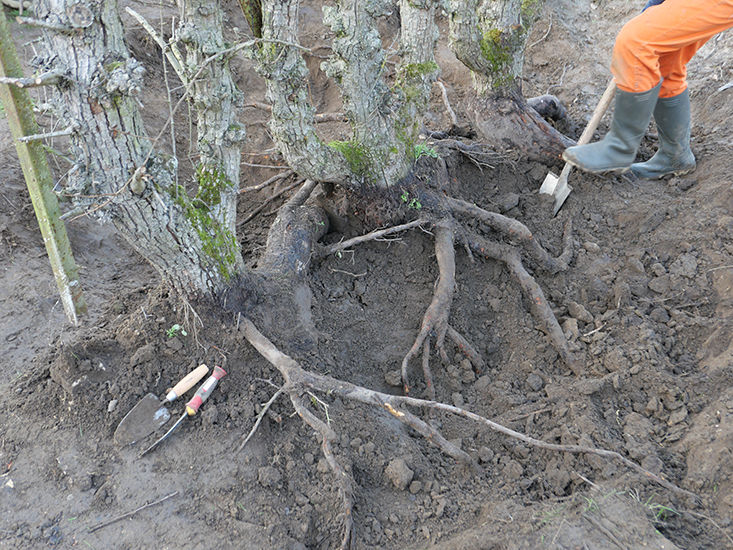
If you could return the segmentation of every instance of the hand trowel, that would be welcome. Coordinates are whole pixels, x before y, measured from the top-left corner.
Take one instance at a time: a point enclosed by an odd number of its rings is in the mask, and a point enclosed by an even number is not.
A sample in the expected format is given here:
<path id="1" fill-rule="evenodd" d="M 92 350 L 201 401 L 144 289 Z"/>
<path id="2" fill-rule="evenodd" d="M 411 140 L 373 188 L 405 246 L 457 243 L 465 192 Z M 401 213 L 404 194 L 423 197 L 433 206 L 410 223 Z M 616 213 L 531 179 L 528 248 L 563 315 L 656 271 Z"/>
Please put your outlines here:
<path id="1" fill-rule="evenodd" d="M 128 413 L 122 420 L 115 431 L 113 439 L 116 445 L 127 446 L 143 439 L 165 424 L 170 418 L 170 413 L 164 405 L 173 401 L 191 388 L 206 375 L 209 369 L 206 365 L 201 365 L 176 384 L 166 395 L 165 399 L 161 403 L 156 395 L 149 393 L 142 398 Z"/>

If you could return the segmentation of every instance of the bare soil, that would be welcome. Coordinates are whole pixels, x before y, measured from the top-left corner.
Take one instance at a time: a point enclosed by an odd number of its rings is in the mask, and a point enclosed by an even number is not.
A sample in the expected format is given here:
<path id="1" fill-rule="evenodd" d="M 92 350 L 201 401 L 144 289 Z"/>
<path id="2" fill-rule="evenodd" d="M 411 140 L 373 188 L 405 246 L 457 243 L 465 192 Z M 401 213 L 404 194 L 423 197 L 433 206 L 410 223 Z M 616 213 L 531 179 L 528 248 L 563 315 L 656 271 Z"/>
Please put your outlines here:
<path id="1" fill-rule="evenodd" d="M 356 482 L 356 549 L 446 549 L 713 549 L 733 547 L 731 447 L 733 443 L 733 219 L 731 95 L 733 34 L 725 33 L 708 44 L 689 65 L 697 171 L 687 177 L 656 181 L 571 175 L 572 194 L 556 219 L 551 217 L 552 199 L 537 193 L 548 169 L 509 155 L 491 168 L 451 156 L 451 194 L 523 221 L 547 249 L 560 254 L 564 222 L 572 219 L 575 258 L 568 270 L 553 276 L 533 270 L 588 374 L 578 378 L 565 367 L 532 316 L 527 302 L 503 265 L 457 253 L 457 292 L 450 323 L 479 349 L 489 366 L 476 374 L 458 353 L 449 366 L 432 357 L 437 400 L 459 405 L 542 441 L 612 449 L 701 498 L 685 499 L 611 459 L 541 450 L 456 416 L 415 411 L 482 464 L 483 474 L 466 473 L 428 441 L 376 409 L 320 395 L 312 409 L 338 432 L 337 458 Z M 245 341 L 234 320 L 202 305 L 187 306 L 161 286 L 159 276 L 110 229 L 82 217 L 67 224 L 90 310 L 79 328 L 66 322 L 6 122 L 0 119 L 0 305 L 0 548 L 49 548 L 333 549 L 341 540 L 341 499 L 315 436 L 283 397 L 277 400 L 244 450 L 237 450 L 280 381 L 276 371 Z M 312 265 L 313 319 L 321 335 L 316 352 L 294 340 L 276 343 L 308 368 L 384 392 L 397 393 L 394 374 L 415 339 L 437 275 L 431 235 L 415 230 Z M 643 4 L 626 0 L 549 0 L 527 43 L 524 95 L 556 94 L 567 106 L 568 116 L 557 128 L 577 138 L 607 84 L 614 34 Z M 197 416 L 188 419 L 169 440 L 144 458 L 136 457 L 154 438 L 124 449 L 113 445 L 112 434 L 122 418 L 147 391 L 160 395 L 180 377 L 200 363 L 223 366 L 229 373 Z M 148 66 L 149 87 L 143 100 L 151 131 L 169 116 L 160 55 L 139 27 L 126 16 L 133 54 Z M 282 165 L 266 133 L 267 112 L 248 107 L 242 116 L 249 130 L 242 186 L 259 184 L 279 171 L 250 165 Z M 470 77 L 441 41 L 438 59 L 451 103 L 458 115 Z M 254 266 L 279 198 L 241 228 L 246 262 Z M 318 112 L 338 112 L 339 93 L 318 69 L 321 59 L 313 55 L 311 89 Z M 304 42 L 327 56 L 328 37 L 318 22 L 320 5 L 302 6 Z M 248 102 L 265 101 L 263 84 L 246 60 L 238 59 L 235 70 Z M 243 196 L 242 218 L 292 179 Z M 19 51 L 26 61 L 32 57 L 36 33 L 11 24 Z M 426 126 L 446 130 L 450 124 L 437 88 Z M 171 18 L 172 8 L 134 2 L 129 4 L 152 20 Z M 186 158 L 188 122 L 178 123 L 178 156 Z M 649 157 L 657 146 L 652 124 L 639 156 Z M 323 135 L 343 136 L 346 126 L 324 122 Z M 173 494 L 170 498 L 95 530 L 90 529 Z M 247 26 L 230 5 L 230 32 Z M 70 165 L 54 158 L 54 169 L 60 178 Z M 182 403 L 169 405 L 174 419 L 182 414 Z M 187 334 L 168 335 L 174 324 L 184 326 Z"/>

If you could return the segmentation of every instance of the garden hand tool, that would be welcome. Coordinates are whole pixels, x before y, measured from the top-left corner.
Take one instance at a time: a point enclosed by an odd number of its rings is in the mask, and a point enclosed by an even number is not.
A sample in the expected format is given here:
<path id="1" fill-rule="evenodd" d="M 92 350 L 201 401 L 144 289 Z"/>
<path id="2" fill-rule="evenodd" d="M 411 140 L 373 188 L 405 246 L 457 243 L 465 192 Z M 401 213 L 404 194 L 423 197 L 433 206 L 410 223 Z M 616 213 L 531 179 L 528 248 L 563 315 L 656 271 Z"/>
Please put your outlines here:
<path id="1" fill-rule="evenodd" d="M 195 415 L 201 406 L 207 399 L 217 384 L 227 373 L 221 367 L 216 366 L 212 374 L 197 391 L 193 398 L 186 404 L 186 410 L 176 423 L 164 435 L 139 455 L 138 459 L 151 451 L 171 435 L 176 428 L 181 424 L 186 417 Z"/>
<path id="2" fill-rule="evenodd" d="M 201 365 L 181 380 L 173 389 L 169 390 L 164 400 L 160 403 L 156 395 L 149 393 L 142 398 L 128 413 L 119 424 L 114 435 L 114 442 L 121 446 L 129 445 L 141 440 L 165 424 L 170 418 L 170 413 L 164 405 L 173 401 L 190 389 L 210 371 L 206 365 Z"/>
<path id="3" fill-rule="evenodd" d="M 566 163 L 559 177 L 551 172 L 548 173 L 539 191 L 542 194 L 550 194 L 555 198 L 553 216 L 556 216 L 573 188 L 566 183 L 573 165 Z M 594 112 L 592 117 L 578 141 L 576 145 L 584 145 L 589 143 L 602 118 L 611 102 L 615 94 L 616 88 L 615 81 L 611 79 Z"/>

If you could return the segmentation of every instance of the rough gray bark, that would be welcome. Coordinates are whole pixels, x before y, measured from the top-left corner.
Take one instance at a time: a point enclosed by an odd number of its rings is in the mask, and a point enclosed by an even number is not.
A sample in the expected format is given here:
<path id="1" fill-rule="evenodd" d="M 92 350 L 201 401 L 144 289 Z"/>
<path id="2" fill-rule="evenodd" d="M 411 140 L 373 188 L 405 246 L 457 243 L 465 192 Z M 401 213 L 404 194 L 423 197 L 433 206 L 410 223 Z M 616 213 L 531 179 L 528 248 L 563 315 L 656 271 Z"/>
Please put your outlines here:
<path id="1" fill-rule="evenodd" d="M 476 95 L 483 96 L 519 86 L 524 58 L 524 48 L 529 29 L 541 4 L 541 0 L 527 2 L 520 0 L 451 0 L 449 4 L 452 47 L 457 56 L 473 73 Z"/>
<path id="2" fill-rule="evenodd" d="M 197 148 L 199 155 L 199 184 L 205 188 L 199 190 L 199 199 L 212 193 L 206 187 L 217 181 L 219 174 L 224 176 L 221 187 L 212 195 L 217 201 L 207 203 L 213 217 L 232 233 L 236 226 L 236 200 L 240 179 L 241 145 L 246 136 L 245 127 L 236 119 L 242 104 L 243 93 L 237 88 L 232 78 L 228 56 L 223 55 L 210 59 L 226 49 L 222 33 L 222 13 L 218 3 L 207 0 L 178 0 L 181 22 L 176 32 L 176 39 L 185 44 L 187 49 L 186 67 L 197 76 L 191 84 L 191 97 L 196 108 L 198 137 Z"/>
<path id="3" fill-rule="evenodd" d="M 486 140 L 499 148 L 521 150 L 528 159 L 548 165 L 559 164 L 562 150 L 575 143 L 546 123 L 527 103 L 522 94 L 521 81 L 525 45 L 530 27 L 538 15 L 543 0 L 449 0 L 451 41 L 453 49 L 459 59 L 473 72 L 474 94 L 467 102 L 466 111 L 476 131 Z"/>
<path id="4" fill-rule="evenodd" d="M 326 73 L 335 80 L 342 90 L 345 112 L 352 128 L 352 137 L 349 141 L 325 144 L 317 137 L 314 126 L 313 109 L 308 102 L 306 85 L 307 71 L 305 63 L 297 47 L 297 0 L 282 1 L 266 0 L 263 4 L 263 44 L 259 51 L 260 72 L 268 79 L 268 99 L 273 105 L 271 126 L 274 138 L 292 168 L 302 176 L 321 181 L 340 183 L 350 187 L 371 186 L 386 188 L 393 185 L 407 174 L 415 158 L 418 131 L 429 97 L 431 85 L 439 72 L 432 55 L 438 35 L 434 19 L 435 2 L 416 2 L 401 1 L 402 38 L 401 61 L 397 69 L 397 76 L 394 86 L 387 82 L 385 55 L 375 21 L 395 7 L 389 2 L 354 0 L 338 0 L 335 6 L 324 8 L 324 21 L 336 34 L 333 44 L 334 56 L 323 66 Z"/>
<path id="5" fill-rule="evenodd" d="M 210 208 L 205 204 L 192 204 L 181 188 L 175 185 L 176 159 L 154 151 L 146 134 L 135 97 L 140 91 L 144 69 L 128 52 L 116 2 L 112 0 L 90 3 L 55 0 L 40 0 L 36 4 L 37 19 L 44 28 L 45 55 L 36 62 L 45 71 L 53 71 L 63 76 L 57 87 L 54 102 L 60 121 L 71 129 L 72 148 L 77 164 L 70 174 L 64 192 L 75 203 L 78 211 L 113 223 L 136 250 L 156 267 L 166 281 L 183 293 L 210 295 L 222 290 L 230 277 L 243 268 L 233 231 L 209 216 Z"/>

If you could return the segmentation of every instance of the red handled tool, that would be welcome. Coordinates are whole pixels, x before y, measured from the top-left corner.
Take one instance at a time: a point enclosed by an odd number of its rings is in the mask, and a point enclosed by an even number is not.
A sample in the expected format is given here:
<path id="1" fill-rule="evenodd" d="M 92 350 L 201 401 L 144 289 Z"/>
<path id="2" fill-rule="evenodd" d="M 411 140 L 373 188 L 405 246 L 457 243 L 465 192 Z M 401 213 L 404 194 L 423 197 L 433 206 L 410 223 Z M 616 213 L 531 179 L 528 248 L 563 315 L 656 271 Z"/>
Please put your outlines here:
<path id="1" fill-rule="evenodd" d="M 114 434 L 114 442 L 122 447 L 142 440 L 164 425 L 170 418 L 170 413 L 164 405 L 173 401 L 189 390 L 205 376 L 209 370 L 206 365 L 201 365 L 184 378 L 172 389 L 168 391 L 164 400 L 160 402 L 155 394 L 149 393 L 141 399 L 139 403 L 122 419 Z"/>
<path id="2" fill-rule="evenodd" d="M 221 367 L 216 366 L 212 374 L 197 391 L 194 396 L 186 405 L 186 410 L 176 423 L 159 439 L 139 455 L 138 459 L 151 451 L 171 435 L 187 416 L 191 416 L 196 414 L 201 406 L 207 399 L 218 383 L 227 373 Z"/>

